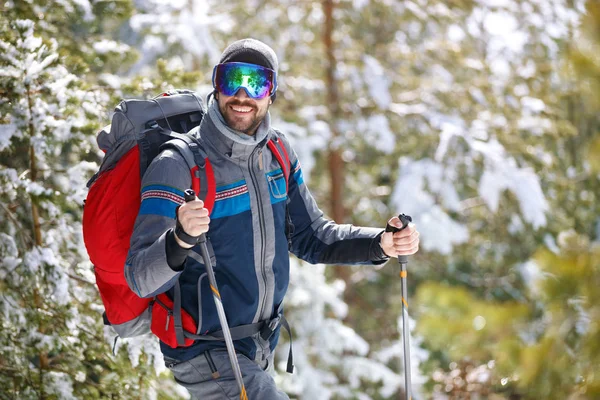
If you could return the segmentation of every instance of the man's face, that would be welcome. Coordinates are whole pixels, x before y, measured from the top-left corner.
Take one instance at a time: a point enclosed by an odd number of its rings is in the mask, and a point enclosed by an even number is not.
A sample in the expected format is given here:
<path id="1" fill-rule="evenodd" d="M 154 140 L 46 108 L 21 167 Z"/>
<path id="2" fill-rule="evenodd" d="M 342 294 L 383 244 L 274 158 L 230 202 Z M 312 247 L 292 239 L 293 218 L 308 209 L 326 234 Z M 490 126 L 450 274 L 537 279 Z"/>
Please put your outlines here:
<path id="1" fill-rule="evenodd" d="M 254 99 L 248 96 L 245 89 L 241 88 L 232 96 L 227 96 L 220 92 L 216 92 L 216 96 L 220 111 L 229 127 L 242 132 L 248 135 L 253 136 L 266 114 L 272 99 L 268 96 L 262 99 Z"/>

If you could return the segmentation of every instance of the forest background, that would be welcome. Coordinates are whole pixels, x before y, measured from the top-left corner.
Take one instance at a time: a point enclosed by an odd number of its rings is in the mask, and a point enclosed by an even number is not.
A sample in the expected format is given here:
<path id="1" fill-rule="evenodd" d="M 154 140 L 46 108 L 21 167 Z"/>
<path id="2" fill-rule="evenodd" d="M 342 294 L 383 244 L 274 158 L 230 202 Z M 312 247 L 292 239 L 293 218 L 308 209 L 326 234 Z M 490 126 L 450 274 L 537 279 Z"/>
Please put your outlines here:
<path id="1" fill-rule="evenodd" d="M 113 333 L 102 325 L 102 307 L 82 239 L 81 218 L 87 182 L 101 161 L 94 134 L 110 121 L 111 110 L 123 98 L 147 98 L 173 88 L 188 88 L 209 93 L 212 67 L 228 42 L 250 36 L 272 45 L 281 61 L 277 101 L 271 108 L 274 125 L 287 134 L 299 154 L 308 184 L 326 214 L 340 223 L 383 227 L 390 216 L 403 212 L 412 215 L 421 233 L 421 250 L 409 263 L 409 293 L 414 399 L 600 399 L 600 91 L 600 3 L 593 0 L 331 0 L 320 1 L 264 0 L 1 0 L 0 27 L 0 399 L 173 399 L 186 397 L 165 368 L 153 336 L 119 341 L 112 355 Z M 281 367 L 287 352 L 283 334 L 276 380 L 294 399 L 397 399 L 403 392 L 398 266 L 394 261 L 379 268 L 311 265 L 293 259 L 286 308 L 295 336 L 296 375 L 287 375 Z"/>

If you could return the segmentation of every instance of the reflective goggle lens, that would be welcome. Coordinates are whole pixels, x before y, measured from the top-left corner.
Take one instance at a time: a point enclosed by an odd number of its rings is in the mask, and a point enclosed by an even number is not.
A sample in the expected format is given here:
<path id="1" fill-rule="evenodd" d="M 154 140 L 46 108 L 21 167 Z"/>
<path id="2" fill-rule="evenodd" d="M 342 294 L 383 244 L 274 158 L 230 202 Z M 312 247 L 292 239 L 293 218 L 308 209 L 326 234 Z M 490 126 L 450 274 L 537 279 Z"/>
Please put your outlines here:
<path id="1" fill-rule="evenodd" d="M 233 96 L 240 88 L 244 88 L 248 95 L 255 99 L 261 99 L 274 93 L 276 88 L 276 74 L 273 70 L 253 64 L 234 62 L 230 63 L 219 64 L 214 68 L 213 75 L 213 86 L 220 92 L 228 96 Z"/>

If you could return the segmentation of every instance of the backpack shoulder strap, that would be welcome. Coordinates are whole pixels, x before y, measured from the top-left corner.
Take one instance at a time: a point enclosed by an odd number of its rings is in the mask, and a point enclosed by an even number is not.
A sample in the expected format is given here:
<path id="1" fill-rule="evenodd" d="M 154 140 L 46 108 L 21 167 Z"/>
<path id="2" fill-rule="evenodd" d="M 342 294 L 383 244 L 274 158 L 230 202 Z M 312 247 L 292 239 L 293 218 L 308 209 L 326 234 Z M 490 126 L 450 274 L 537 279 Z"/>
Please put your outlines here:
<path id="1" fill-rule="evenodd" d="M 277 160 L 281 167 L 283 171 L 284 175 L 286 179 L 286 193 L 288 190 L 288 183 L 291 170 L 291 165 L 288 153 L 285 146 L 280 138 L 280 132 L 276 130 L 273 130 L 277 133 L 273 139 L 269 139 L 267 145 Z"/>
<path id="2" fill-rule="evenodd" d="M 279 131 L 274 129 L 275 133 L 274 138 L 268 141 L 267 145 L 280 165 L 285 176 L 286 188 L 286 192 L 289 197 L 289 178 L 292 171 L 292 167 L 286 147 L 282 138 L 283 135 Z M 285 233 L 288 243 L 288 248 L 292 250 L 292 236 L 295 230 L 294 225 L 292 221 L 287 202 L 286 201 L 285 218 Z"/>
<path id="3" fill-rule="evenodd" d="M 171 131 L 172 139 L 162 145 L 160 150 L 168 149 L 172 149 L 178 152 L 185 160 L 190 170 L 192 184 L 192 188 L 199 198 L 203 200 L 205 208 L 212 212 L 216 195 L 216 184 L 214 176 L 214 171 L 200 140 L 188 134 L 179 134 Z"/>

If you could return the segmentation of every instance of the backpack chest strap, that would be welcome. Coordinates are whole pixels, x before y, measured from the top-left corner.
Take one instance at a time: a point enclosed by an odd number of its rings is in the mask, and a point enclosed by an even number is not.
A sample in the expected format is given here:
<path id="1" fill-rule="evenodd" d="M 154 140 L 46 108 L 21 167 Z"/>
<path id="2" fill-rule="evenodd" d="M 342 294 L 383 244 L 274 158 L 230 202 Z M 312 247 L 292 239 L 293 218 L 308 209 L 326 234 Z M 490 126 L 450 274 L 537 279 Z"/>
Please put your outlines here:
<path id="1" fill-rule="evenodd" d="M 172 149 L 178 152 L 185 160 L 190 170 L 192 188 L 199 198 L 204 201 L 204 206 L 210 213 L 213 209 L 216 195 L 216 185 L 213 168 L 199 140 L 196 139 L 190 135 L 171 133 L 174 138 L 161 146 L 161 151 L 165 149 Z"/>

